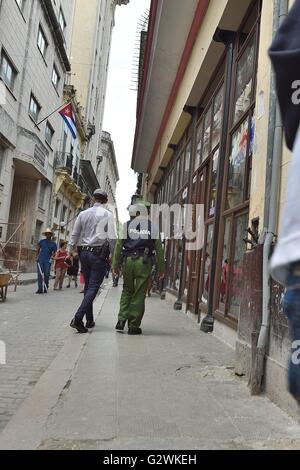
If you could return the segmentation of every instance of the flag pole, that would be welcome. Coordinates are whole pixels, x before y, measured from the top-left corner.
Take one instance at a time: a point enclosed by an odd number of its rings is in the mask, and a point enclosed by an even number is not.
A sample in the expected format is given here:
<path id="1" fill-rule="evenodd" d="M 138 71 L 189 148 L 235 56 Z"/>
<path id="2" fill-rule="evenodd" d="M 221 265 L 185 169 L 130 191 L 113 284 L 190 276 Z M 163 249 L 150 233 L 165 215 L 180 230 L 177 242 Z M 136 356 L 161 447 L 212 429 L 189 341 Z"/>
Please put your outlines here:
<path id="1" fill-rule="evenodd" d="M 67 106 L 73 102 L 71 101 L 69 101 L 65 103 L 59 106 L 60 107 L 56 109 L 42 120 L 40 122 L 36 123 L 35 122 L 35 127 L 38 127 L 45 121 L 54 114 L 64 107 Z"/>

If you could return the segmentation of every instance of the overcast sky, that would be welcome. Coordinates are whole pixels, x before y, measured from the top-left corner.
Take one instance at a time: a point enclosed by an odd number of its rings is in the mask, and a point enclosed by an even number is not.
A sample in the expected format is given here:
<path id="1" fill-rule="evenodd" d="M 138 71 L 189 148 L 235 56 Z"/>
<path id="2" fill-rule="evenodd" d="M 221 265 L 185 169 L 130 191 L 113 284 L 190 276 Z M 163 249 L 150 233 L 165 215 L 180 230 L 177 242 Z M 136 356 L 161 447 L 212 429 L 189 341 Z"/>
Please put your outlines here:
<path id="1" fill-rule="evenodd" d="M 128 218 L 128 213 L 126 209 L 130 203 L 131 197 L 136 192 L 137 179 L 135 174 L 131 169 L 131 161 L 135 127 L 136 121 L 136 101 L 137 97 L 135 92 L 130 90 L 135 41 L 138 21 L 150 5 L 150 0 L 130 0 L 130 3 L 126 6 L 117 7 L 116 11 L 115 26 L 113 34 L 112 46 L 108 79 L 108 84 L 105 109 L 104 124 L 103 130 L 110 132 L 114 142 L 120 176 L 120 180 L 117 191 L 117 198 L 120 220 L 125 222 Z"/>

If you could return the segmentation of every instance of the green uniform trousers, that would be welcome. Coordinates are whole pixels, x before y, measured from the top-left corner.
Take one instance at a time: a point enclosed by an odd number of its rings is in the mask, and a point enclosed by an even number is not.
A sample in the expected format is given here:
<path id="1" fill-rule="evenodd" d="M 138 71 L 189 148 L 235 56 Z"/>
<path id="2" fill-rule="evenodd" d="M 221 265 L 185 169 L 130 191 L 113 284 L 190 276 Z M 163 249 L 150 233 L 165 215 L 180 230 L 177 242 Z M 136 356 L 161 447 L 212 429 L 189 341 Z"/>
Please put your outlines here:
<path id="1" fill-rule="evenodd" d="M 123 265 L 123 273 L 124 285 L 120 303 L 119 320 L 124 321 L 128 321 L 128 326 L 131 326 L 139 328 L 143 318 L 145 310 L 145 300 L 152 267 L 150 260 L 147 264 L 143 264 L 143 256 L 135 259 L 128 257 Z"/>

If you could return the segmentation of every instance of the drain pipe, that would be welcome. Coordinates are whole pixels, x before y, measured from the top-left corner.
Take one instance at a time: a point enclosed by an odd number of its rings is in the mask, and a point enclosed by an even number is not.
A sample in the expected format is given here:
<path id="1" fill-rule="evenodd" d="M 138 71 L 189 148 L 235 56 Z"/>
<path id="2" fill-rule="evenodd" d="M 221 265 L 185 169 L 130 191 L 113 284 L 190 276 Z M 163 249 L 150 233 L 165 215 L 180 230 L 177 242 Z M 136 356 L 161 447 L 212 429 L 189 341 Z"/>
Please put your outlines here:
<path id="1" fill-rule="evenodd" d="M 269 259 L 274 237 L 277 231 L 278 215 L 279 192 L 281 177 L 281 168 L 283 141 L 283 127 L 280 109 L 275 90 L 275 80 L 273 72 L 271 86 L 270 121 L 269 123 L 271 143 L 268 149 L 268 156 L 266 182 L 266 189 L 265 226 L 263 246 L 263 261 L 262 286 L 263 290 L 262 309 L 262 322 L 257 345 L 256 357 L 255 364 L 252 364 L 250 383 L 251 393 L 254 395 L 261 393 L 264 370 L 264 363 L 267 341 L 268 343 L 271 310 L 270 301 L 271 297 L 270 284 Z M 275 7 L 274 20 L 274 34 L 288 13 L 288 0 L 277 0 Z"/>

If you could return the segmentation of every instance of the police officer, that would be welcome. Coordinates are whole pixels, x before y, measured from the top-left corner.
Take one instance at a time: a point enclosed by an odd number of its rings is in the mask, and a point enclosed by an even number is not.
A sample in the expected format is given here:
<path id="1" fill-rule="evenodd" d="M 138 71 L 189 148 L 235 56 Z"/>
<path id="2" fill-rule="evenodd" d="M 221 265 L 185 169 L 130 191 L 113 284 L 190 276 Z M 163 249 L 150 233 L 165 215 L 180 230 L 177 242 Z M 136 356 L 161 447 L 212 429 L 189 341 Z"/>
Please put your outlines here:
<path id="1" fill-rule="evenodd" d="M 148 202 L 141 200 L 137 200 L 135 204 L 130 206 L 129 210 L 131 218 L 124 226 L 122 235 L 117 242 L 114 253 L 112 266 L 114 275 L 118 276 L 122 265 L 124 284 L 120 304 L 120 308 L 116 330 L 123 331 L 128 321 L 128 335 L 139 335 L 143 333 L 140 327 L 144 315 L 145 307 L 145 299 L 152 269 L 152 261 L 154 254 L 156 255 L 159 274 L 159 278 L 163 280 L 165 268 L 163 249 L 161 241 L 149 219 L 149 211 L 151 206 Z"/>
<path id="2" fill-rule="evenodd" d="M 93 193 L 93 207 L 81 212 L 75 224 L 68 248 L 69 253 L 71 254 L 75 246 L 79 245 L 81 268 L 85 281 L 84 298 L 70 326 L 75 329 L 80 333 L 87 333 L 89 329 L 95 326 L 93 314 L 93 302 L 104 279 L 106 272 L 109 253 L 113 252 L 116 235 L 115 233 L 112 213 L 105 208 L 108 201 L 107 193 L 98 189 Z M 84 316 L 86 316 L 86 327 L 84 326 L 83 321 Z"/>

